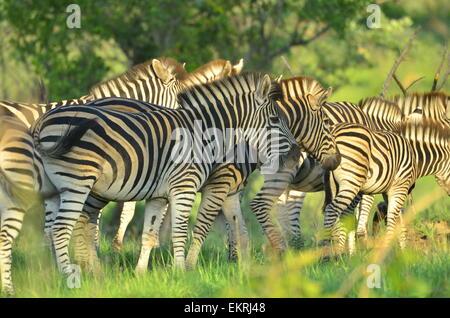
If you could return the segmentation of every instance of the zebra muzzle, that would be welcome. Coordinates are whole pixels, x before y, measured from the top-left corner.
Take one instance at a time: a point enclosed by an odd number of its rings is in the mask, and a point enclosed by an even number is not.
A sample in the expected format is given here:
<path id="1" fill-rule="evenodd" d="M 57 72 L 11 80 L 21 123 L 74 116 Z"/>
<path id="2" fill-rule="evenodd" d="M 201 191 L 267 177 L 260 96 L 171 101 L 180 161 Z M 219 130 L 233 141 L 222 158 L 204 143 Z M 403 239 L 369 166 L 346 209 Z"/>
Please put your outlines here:
<path id="1" fill-rule="evenodd" d="M 282 160 L 281 165 L 283 168 L 287 168 L 291 169 L 295 167 L 299 160 L 301 153 L 300 148 L 297 144 L 293 144 L 293 145 L 287 154 L 286 154 L 281 158 Z"/>
<path id="2" fill-rule="evenodd" d="M 341 161 L 341 155 L 338 149 L 335 153 L 328 154 L 323 157 L 321 164 L 324 170 L 330 171 L 334 170 L 340 165 Z"/>

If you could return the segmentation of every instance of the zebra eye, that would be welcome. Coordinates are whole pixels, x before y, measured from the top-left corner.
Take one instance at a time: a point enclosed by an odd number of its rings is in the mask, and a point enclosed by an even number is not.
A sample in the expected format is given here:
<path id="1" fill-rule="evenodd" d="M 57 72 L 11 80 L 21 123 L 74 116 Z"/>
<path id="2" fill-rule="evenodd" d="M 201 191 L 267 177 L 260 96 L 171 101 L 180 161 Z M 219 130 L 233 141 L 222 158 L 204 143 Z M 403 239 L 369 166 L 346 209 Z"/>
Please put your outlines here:
<path id="1" fill-rule="evenodd" d="M 280 121 L 279 117 L 274 117 L 276 116 L 270 118 L 270 119 L 273 123 L 278 124 Z"/>

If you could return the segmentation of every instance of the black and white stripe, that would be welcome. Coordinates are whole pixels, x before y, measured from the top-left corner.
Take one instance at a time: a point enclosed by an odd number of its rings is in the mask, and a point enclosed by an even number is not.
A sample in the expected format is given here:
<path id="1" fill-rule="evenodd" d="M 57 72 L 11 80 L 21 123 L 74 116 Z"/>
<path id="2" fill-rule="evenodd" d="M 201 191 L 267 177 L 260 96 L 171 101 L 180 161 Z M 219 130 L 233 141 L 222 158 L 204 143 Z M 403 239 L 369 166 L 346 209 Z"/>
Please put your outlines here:
<path id="1" fill-rule="evenodd" d="M 145 204 L 152 209 L 164 207 L 168 199 L 170 203 L 175 266 L 184 267 L 184 247 L 187 236 L 187 221 L 197 191 L 210 175 L 216 158 L 207 163 L 201 162 L 177 163 L 170 159 L 176 143 L 171 137 L 174 130 L 180 127 L 194 132 L 194 121 L 200 119 L 205 128 L 216 128 L 224 132 L 226 128 L 242 129 L 242 138 L 256 148 L 267 135 L 256 134 L 255 129 L 274 129 L 292 146 L 273 156 L 290 155 L 295 142 L 284 121 L 280 120 L 276 103 L 270 96 L 269 92 L 274 85 L 268 76 L 255 72 L 231 77 L 205 85 L 192 88 L 178 95 L 183 108 L 175 110 L 162 109 L 152 112 L 124 112 L 113 108 L 72 106 L 53 110 L 44 115 L 34 128 L 35 143 L 43 158 L 45 169 L 51 181 L 61 193 L 59 210 L 52 228 L 53 243 L 59 269 L 64 271 L 70 263 L 67 247 L 73 227 L 81 214 L 84 205 L 91 193 L 106 200 L 118 200 L 131 201 L 153 198 Z M 148 259 L 148 242 L 153 237 L 144 229 L 141 257 Z M 145 224 L 155 223 L 155 219 L 147 221 L 147 214 Z M 234 138 L 231 147 L 240 140 Z M 67 131 L 66 135 L 61 138 L 61 131 Z"/>

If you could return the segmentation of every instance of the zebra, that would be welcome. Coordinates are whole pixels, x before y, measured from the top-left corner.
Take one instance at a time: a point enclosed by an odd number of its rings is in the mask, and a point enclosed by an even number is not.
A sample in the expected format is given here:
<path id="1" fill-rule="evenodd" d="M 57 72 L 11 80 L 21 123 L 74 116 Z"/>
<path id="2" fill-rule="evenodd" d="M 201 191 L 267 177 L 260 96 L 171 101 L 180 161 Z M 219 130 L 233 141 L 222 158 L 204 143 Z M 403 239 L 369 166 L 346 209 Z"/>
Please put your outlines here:
<path id="1" fill-rule="evenodd" d="M 79 98 L 44 104 L 31 104 L 6 101 L 0 101 L 0 115 L 14 116 L 20 120 L 29 128 L 41 115 L 52 109 L 63 106 L 75 104 L 87 104 L 100 97 L 116 94 L 120 94 L 139 97 L 158 104 L 166 103 L 168 107 L 177 107 L 176 95 L 182 90 L 193 85 L 197 85 L 205 81 L 212 81 L 219 78 L 240 72 L 243 65 L 243 59 L 236 65 L 232 65 L 230 61 L 219 59 L 210 62 L 188 74 L 182 65 L 172 58 L 160 57 L 135 66 L 130 70 L 112 79 L 96 85 L 90 89 L 89 94 Z M 46 205 L 46 214 L 45 231 L 47 240 L 49 240 L 53 215 L 58 206 L 50 203 Z M 131 214 L 134 210 L 134 202 L 130 202 L 127 206 L 128 210 L 132 209 Z M 79 233 L 74 236 L 80 238 L 85 234 Z M 76 255 L 83 252 L 80 246 Z M 77 243 L 84 244 L 79 239 Z"/>
<path id="2" fill-rule="evenodd" d="M 434 119 L 440 121 L 443 126 L 450 126 L 450 108 L 449 97 L 446 93 L 440 92 L 427 92 L 425 93 L 415 93 L 403 95 L 397 95 L 391 98 L 392 101 L 397 104 L 402 111 L 404 116 L 416 115 L 420 115 L 421 118 L 425 118 Z"/>
<path id="3" fill-rule="evenodd" d="M 188 253 L 187 263 L 190 268 L 194 267 L 197 261 L 200 248 L 206 237 L 212 224 L 217 216 L 217 210 L 221 205 L 223 198 L 238 191 L 243 185 L 251 172 L 255 170 L 256 166 L 245 169 L 245 167 L 236 167 L 227 172 L 220 182 L 216 180 L 217 186 L 210 190 L 216 194 L 214 199 L 220 203 L 216 206 L 214 202 L 204 202 L 200 205 L 192 243 Z M 289 80 L 282 80 L 280 83 L 283 90 L 284 99 L 279 101 L 278 104 L 288 120 L 289 128 L 297 139 L 303 127 L 297 117 L 299 109 L 299 103 L 310 101 L 298 99 L 299 94 L 293 90 L 288 88 L 295 84 L 301 90 L 301 94 L 311 93 L 312 99 L 315 95 L 319 99 L 330 94 L 329 90 L 325 91 L 321 85 L 316 81 L 310 78 L 304 77 L 301 77 Z M 255 213 L 273 248 L 281 252 L 286 248 L 282 238 L 276 230 L 269 213 Z M 248 244 L 248 238 L 245 237 L 246 231 L 241 212 L 238 204 L 234 204 L 228 213 L 224 211 L 229 223 L 233 225 L 236 222 L 239 228 L 235 230 L 241 232 L 241 244 L 245 246 Z M 337 164 L 338 156 L 332 142 L 327 140 L 331 147 L 328 152 L 321 154 L 321 162 L 331 169 Z M 236 247 L 230 247 L 231 256 L 236 253 Z M 265 180 L 273 176 L 269 174 L 264 174 Z M 315 141 L 318 143 L 324 140 L 320 137 Z M 290 168 L 286 168 L 286 173 L 292 173 Z M 301 158 L 300 163 L 305 159 L 304 153 Z M 245 253 L 245 247 L 241 251 Z"/>
<path id="4" fill-rule="evenodd" d="M 1 218 L 0 241 L 0 271 L 1 275 L 2 291 L 7 294 L 15 294 L 11 277 L 12 246 L 22 227 L 22 222 L 26 212 L 41 203 L 37 193 L 40 192 L 45 196 L 54 196 L 55 190 L 53 186 L 46 177 L 40 156 L 34 149 L 32 138 L 27 127 L 20 119 L 9 116 L 0 116 L 0 212 Z"/>
<path id="5" fill-rule="evenodd" d="M 186 88 L 211 82 L 215 80 L 221 79 L 231 75 L 235 75 L 240 73 L 244 64 L 243 59 L 240 60 L 238 64 L 232 65 L 230 61 L 222 59 L 217 59 L 203 65 L 190 73 L 186 73 L 185 76 L 178 76 L 182 81 L 184 87 Z M 120 250 L 122 246 L 124 237 L 126 230 L 134 215 L 136 202 L 127 202 L 123 207 L 120 217 L 120 223 L 113 241 L 113 249 Z M 104 96 L 100 95 L 95 95 L 96 98 L 111 96 L 125 97 L 134 98 L 135 95 L 128 94 L 118 95 L 106 94 L 107 87 L 112 87 L 114 84 L 104 83 L 105 88 L 102 89 Z M 147 100 L 147 102 L 171 108 L 178 108 L 179 104 L 173 103 L 165 104 L 157 100 Z M 123 91 L 129 92 L 125 87 L 121 90 Z M 117 80 L 119 82 L 123 81 Z"/>
<path id="6" fill-rule="evenodd" d="M 395 109 L 395 116 L 390 116 L 393 126 L 384 128 L 395 132 L 399 132 L 399 125 L 403 125 L 403 123 L 413 119 L 428 119 L 437 121 L 437 123 L 446 127 L 450 127 L 450 107 L 448 107 L 448 98 L 447 94 L 440 92 L 429 92 L 425 93 L 415 93 L 404 95 L 397 95 L 389 99 L 397 106 L 393 107 L 391 104 L 390 110 Z M 368 221 L 374 197 L 364 195 L 361 201 L 358 213 L 356 235 L 367 240 L 367 233 Z M 376 115 L 377 121 L 386 121 L 387 116 L 380 111 Z M 366 100 L 359 103 L 363 110 L 367 113 L 366 108 L 368 104 Z M 376 109 L 383 109 L 382 105 L 377 105 Z"/>
<path id="7" fill-rule="evenodd" d="M 412 167 L 414 167 L 415 173 L 411 175 L 416 179 L 429 175 L 434 175 L 438 184 L 450 197 L 450 127 L 445 127 L 441 125 L 439 121 L 427 119 L 418 120 L 414 119 L 409 119 L 402 123 L 399 134 L 397 136 L 406 141 L 408 147 L 412 149 L 413 155 L 411 158 L 407 157 L 400 157 L 402 150 L 396 146 L 394 154 Z M 401 216 L 399 208 L 403 204 L 406 194 L 392 193 L 392 188 L 388 191 L 383 193 L 388 206 L 387 221 L 387 234 L 388 242 L 392 235 L 394 226 L 398 218 L 401 222 Z M 384 169 L 392 170 L 391 168 L 392 162 L 384 162 L 386 156 L 386 152 L 380 152 L 379 162 L 371 161 L 376 164 L 383 164 Z M 332 172 L 334 180 L 341 178 L 347 178 L 346 173 L 349 175 L 355 174 L 353 170 L 341 171 L 337 170 Z M 342 134 L 343 139 L 348 145 L 350 140 L 345 140 L 346 133 L 345 131 L 351 127 L 340 127 L 330 133 L 337 134 Z M 403 228 L 400 238 L 400 245 L 403 249 L 406 240 Z M 327 207 L 326 211 L 331 215 L 333 208 L 336 212 L 336 203 Z M 390 180 L 394 183 L 403 179 L 399 177 L 394 179 L 392 175 Z M 343 203 L 343 194 L 335 200 Z M 372 154 L 380 148 L 381 144 L 376 147 L 373 147 Z M 369 188 L 367 180 L 363 190 Z M 386 180 L 380 179 L 380 183 L 387 184 Z M 340 180 L 336 182 L 341 186 L 342 182 Z M 376 169 L 371 167 L 371 171 L 376 171 Z M 344 154 L 346 151 L 339 148 Z M 378 171 L 384 171 L 380 167 Z M 356 178 L 352 179 L 353 184 Z M 339 137 L 337 141 L 339 147 Z M 358 147 L 353 147 L 353 151 Z M 408 163 L 407 160 L 413 160 Z"/>
<path id="8" fill-rule="evenodd" d="M 137 97 L 145 101 L 166 106 L 172 108 L 178 107 L 176 96 L 181 91 L 191 86 L 200 84 L 204 81 L 208 82 L 241 71 L 243 64 L 243 60 L 233 66 L 230 61 L 220 59 L 212 61 L 192 72 L 188 73 L 184 70 L 184 66 L 173 59 L 168 57 L 159 57 L 137 65 L 123 74 L 99 84 L 91 88 L 88 95 L 79 98 L 46 104 L 30 104 L 5 101 L 0 101 L 0 114 L 12 115 L 20 119 L 29 127 L 43 114 L 54 108 L 74 104 L 88 104 L 96 99 L 108 96 Z M 46 213 L 45 231 L 48 238 L 51 227 L 53 211 L 49 209 Z M 135 202 L 129 202 L 125 208 L 127 210 L 134 210 Z M 127 218 L 127 212 L 122 217 Z"/>
<path id="9" fill-rule="evenodd" d="M 45 114 L 33 127 L 34 146 L 42 156 L 46 173 L 60 192 L 60 206 L 52 230 L 52 237 L 58 269 L 66 273 L 69 263 L 68 245 L 73 227 L 81 214 L 85 203 L 91 195 L 109 200 L 138 200 L 147 199 L 146 210 L 159 209 L 162 215 L 165 206 L 169 200 L 172 220 L 172 236 L 175 268 L 184 268 L 184 247 L 187 236 L 187 222 L 197 191 L 211 171 L 212 163 L 196 162 L 179 163 L 169 158 L 178 142 L 170 139 L 173 131 L 182 128 L 192 132 L 196 118 L 208 128 L 241 128 L 238 138 L 232 138 L 231 145 L 227 145 L 227 150 L 242 139 L 254 146 L 263 141 L 255 129 L 275 129 L 279 134 L 280 151 L 270 153 L 269 158 L 286 156 L 292 158 L 298 152 L 296 143 L 284 121 L 280 119 L 275 101 L 282 94 L 278 86 L 270 81 L 270 76 L 259 73 L 244 73 L 200 86 L 195 86 L 177 95 L 182 108 L 174 110 L 162 108 L 157 111 L 131 113 L 100 107 L 69 106 L 53 110 Z M 147 245 L 154 237 L 144 229 L 140 260 L 149 257 Z M 146 220 L 145 224 L 161 221 L 156 219 Z M 142 262 L 138 262 L 137 271 L 143 270 Z M 59 136 L 62 128 L 66 132 L 63 137 Z M 70 125 L 78 126 L 70 130 Z"/>
<path id="10" fill-rule="evenodd" d="M 275 174 L 266 176 L 262 187 L 251 202 L 250 207 L 255 214 L 268 215 L 276 202 L 286 205 L 286 209 L 279 209 L 278 215 L 284 225 L 287 219 L 291 220 L 290 233 L 284 236 L 290 236 L 291 245 L 298 248 L 302 247 L 303 242 L 299 220 L 299 215 L 305 196 L 302 192 L 315 192 L 323 190 L 323 170 L 321 166 L 314 162 L 313 158 L 304 161 L 304 168 L 300 165 L 297 169 L 280 171 Z M 296 139 L 308 138 L 312 140 L 318 140 L 317 136 L 311 133 L 311 127 L 304 122 L 306 105 L 323 103 L 323 110 L 331 124 L 342 122 L 354 122 L 376 128 L 376 124 L 372 123 L 371 119 L 355 104 L 348 102 L 325 102 L 331 93 L 331 89 L 326 90 L 321 84 L 312 78 L 304 77 L 298 77 L 281 81 L 285 99 L 279 103 L 288 118 L 288 122 L 292 123 L 291 129 Z M 304 177 L 309 182 L 303 182 Z"/>

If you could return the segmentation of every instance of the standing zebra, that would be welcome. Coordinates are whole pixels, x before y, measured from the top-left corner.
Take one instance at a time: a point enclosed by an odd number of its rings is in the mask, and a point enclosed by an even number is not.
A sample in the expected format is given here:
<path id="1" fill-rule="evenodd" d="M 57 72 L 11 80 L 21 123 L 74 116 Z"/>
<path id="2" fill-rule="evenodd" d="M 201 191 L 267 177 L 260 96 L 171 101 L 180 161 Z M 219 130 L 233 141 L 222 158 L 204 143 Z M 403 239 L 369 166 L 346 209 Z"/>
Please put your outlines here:
<path id="1" fill-rule="evenodd" d="M 173 102 L 168 103 L 164 103 L 164 101 L 153 98 L 147 99 L 142 99 L 142 95 L 147 96 L 149 94 L 132 94 L 132 88 L 138 86 L 137 79 L 148 76 L 146 72 L 147 68 L 140 68 L 140 72 L 135 70 L 132 76 L 126 75 L 122 78 L 113 79 L 112 82 L 108 81 L 97 86 L 90 91 L 96 98 L 117 96 L 118 97 L 125 97 L 134 98 L 158 105 L 174 109 L 180 107 L 175 98 Z M 217 59 L 206 64 L 189 73 L 178 73 L 177 77 L 182 85 L 183 89 L 211 82 L 232 75 L 239 74 L 243 67 L 243 58 L 237 65 L 232 65 L 230 61 L 221 59 Z M 120 224 L 113 241 L 113 247 L 117 250 L 121 249 L 123 240 L 126 230 L 134 215 L 136 202 L 126 202 L 120 215 Z M 122 89 L 113 91 L 111 88 L 120 86 Z M 130 77 L 134 80 L 125 80 Z M 172 91 L 171 96 L 175 96 Z M 180 71 L 179 65 L 177 69 Z M 95 105 L 95 102 L 90 105 Z"/>
<path id="2" fill-rule="evenodd" d="M 243 65 L 243 61 L 234 66 L 227 60 L 216 60 L 208 63 L 191 73 L 186 73 L 182 65 L 170 58 L 161 57 L 138 65 L 121 75 L 115 78 L 97 85 L 90 90 L 90 94 L 80 98 L 45 104 L 30 104 L 5 101 L 0 101 L 0 117 L 6 115 L 15 117 L 29 127 L 43 114 L 52 109 L 62 106 L 74 104 L 85 104 L 96 98 L 113 94 L 126 94 L 139 97 L 155 103 L 167 103 L 168 108 L 178 106 L 176 95 L 182 90 L 190 86 L 202 83 L 202 81 L 210 81 L 239 72 Z M 51 225 L 53 221 L 53 215 L 58 207 L 55 203 L 58 199 L 53 200 L 47 200 L 45 229 L 46 235 L 50 239 Z M 39 155 L 27 150 L 29 146 L 25 142 L 22 146 L 22 151 L 17 150 L 16 155 L 26 157 L 23 162 L 39 161 Z M 45 175 L 41 175 L 37 169 L 37 177 L 45 180 Z M 23 178 L 29 177 L 24 170 L 19 170 L 25 174 Z M 85 235 L 79 232 L 78 236 Z"/>
<path id="3" fill-rule="evenodd" d="M 152 103 L 172 108 L 178 107 L 177 94 L 190 86 L 208 82 L 239 72 L 243 65 L 243 61 L 236 65 L 232 65 L 229 61 L 219 59 L 210 62 L 190 73 L 185 72 L 183 65 L 171 58 L 165 57 L 160 57 L 137 65 L 123 74 L 92 87 L 88 95 L 79 98 L 46 104 L 30 104 L 5 101 L 0 101 L 0 115 L 12 115 L 20 119 L 29 127 L 41 116 L 48 111 L 57 107 L 75 104 L 86 104 L 98 98 L 110 96 L 134 97 Z M 46 213 L 45 232 L 49 238 L 52 220 L 52 216 L 55 212 L 55 205 L 49 205 Z M 131 218 L 134 212 L 134 202 L 130 202 L 125 209 L 130 212 L 122 214 L 124 219 Z M 124 233 L 122 225 L 117 234 Z M 121 222 L 126 226 L 127 222 Z"/>
<path id="4" fill-rule="evenodd" d="M 391 99 L 396 106 L 389 107 L 385 113 L 383 105 L 377 105 L 373 108 L 376 112 L 368 111 L 369 105 L 366 100 L 360 102 L 360 107 L 367 113 L 379 122 L 389 120 L 394 123 L 394 126 L 386 126 L 382 128 L 401 133 L 398 127 L 403 126 L 403 121 L 414 118 L 434 120 L 438 124 L 442 125 L 445 127 L 450 127 L 450 108 L 448 102 L 448 97 L 445 93 L 439 92 L 420 93 L 407 94 L 406 96 L 398 95 Z M 367 239 L 367 230 L 370 211 L 374 200 L 374 196 L 363 196 L 358 213 L 356 234 L 360 237 Z M 388 110 L 395 112 L 396 116 L 386 115 Z"/>
<path id="5" fill-rule="evenodd" d="M 66 271 L 69 264 L 68 245 L 72 230 L 90 194 L 109 200 L 134 200 L 151 199 L 146 204 L 146 211 L 157 208 L 163 213 L 166 202 L 170 202 L 175 267 L 184 268 L 184 247 L 187 236 L 187 222 L 197 191 L 206 180 L 211 171 L 214 162 L 222 158 L 214 158 L 212 162 L 176 162 L 170 158 L 178 143 L 171 138 L 174 132 L 183 129 L 193 133 L 195 121 L 199 121 L 207 128 L 216 128 L 223 132 L 227 128 L 240 129 L 239 138 L 233 138 L 231 145 L 227 145 L 225 153 L 239 141 L 245 140 L 255 147 L 263 141 L 261 134 L 256 133 L 258 129 L 274 129 L 279 133 L 281 145 L 291 145 L 278 153 L 272 152 L 271 157 L 293 155 L 291 148 L 297 146 L 285 123 L 279 119 L 277 106 L 273 97 L 282 93 L 266 74 L 247 73 L 189 89 L 179 95 L 179 100 L 183 108 L 175 110 L 163 109 L 151 112 L 127 113 L 112 109 L 71 106 L 53 110 L 44 115 L 34 127 L 33 134 L 36 148 L 42 155 L 45 169 L 51 181 L 61 193 L 60 206 L 57 215 L 58 222 L 53 223 L 52 236 L 58 267 L 62 271 Z M 151 234 L 144 229 L 141 255 L 148 255 L 145 238 L 152 239 Z M 60 137 L 61 129 L 67 133 Z M 69 129 L 73 125 L 78 125 L 73 129 Z"/>
<path id="6" fill-rule="evenodd" d="M 197 261 L 200 249 L 217 215 L 217 208 L 220 208 L 222 200 L 228 195 L 239 191 L 245 181 L 251 172 L 255 170 L 256 166 L 246 168 L 241 165 L 236 165 L 228 173 L 224 175 L 221 181 L 216 183 L 216 188 L 210 190 L 215 193 L 214 199 L 220 204 L 214 205 L 214 202 L 204 202 L 200 205 L 196 225 L 194 229 L 194 233 L 193 242 L 189 250 L 187 262 L 189 267 L 194 267 Z M 283 80 L 280 82 L 283 92 L 283 99 L 278 101 L 278 105 L 286 117 L 290 129 L 296 139 L 300 137 L 305 127 L 299 119 L 300 103 L 309 103 L 309 100 L 298 97 L 309 94 L 312 98 L 319 100 L 330 94 L 316 81 L 309 78 L 294 78 L 296 79 Z M 261 210 L 256 216 L 269 240 L 271 244 L 276 250 L 283 251 L 285 247 L 284 240 L 276 229 L 268 210 Z M 319 161 L 330 169 L 333 169 L 338 163 L 339 157 L 334 144 L 331 140 L 327 140 L 327 135 L 317 137 L 315 141 L 318 144 L 327 142 L 331 147 L 326 151 L 320 154 Z M 232 219 L 236 219 L 241 232 L 245 235 L 245 227 L 239 205 L 235 205 L 226 215 L 230 224 L 237 223 Z M 264 174 L 265 182 L 268 180 L 273 180 L 273 184 L 267 190 L 276 190 L 277 182 L 285 176 L 293 174 L 292 169 L 287 167 L 277 174 L 274 179 L 274 174 Z M 239 238 L 245 246 L 247 238 Z M 235 247 L 231 247 L 229 252 L 234 253 Z M 262 200 L 267 200 L 268 195 L 264 195 Z M 304 160 L 305 156 L 303 154 L 300 164 Z M 240 249 L 245 253 L 245 249 Z"/>
<path id="7" fill-rule="evenodd" d="M 307 105 L 324 103 L 323 108 L 331 124 L 343 122 L 353 122 L 375 127 L 368 117 L 357 105 L 347 102 L 325 102 L 332 90 L 326 90 L 315 80 L 311 78 L 298 77 L 280 81 L 285 99 L 279 102 L 280 107 L 286 115 L 294 136 L 298 140 L 305 140 L 319 148 L 318 142 L 324 137 L 316 134 L 311 124 L 318 125 L 317 123 L 309 123 L 307 113 Z M 290 219 L 290 238 L 292 246 L 301 247 L 303 242 L 299 220 L 299 215 L 305 195 L 301 192 L 314 192 L 323 190 L 323 184 L 322 180 L 323 170 L 321 166 L 314 162 L 313 158 L 309 158 L 295 170 L 281 170 L 274 174 L 265 176 L 264 183 L 262 187 L 250 204 L 253 212 L 257 215 L 269 215 L 277 200 L 281 203 L 287 203 L 287 209 L 280 211 L 279 215 L 283 220 Z"/>
<path id="8" fill-rule="evenodd" d="M 17 118 L 3 115 L 0 119 L 0 213 L 1 217 L 0 240 L 0 271 L 1 275 L 2 291 L 8 294 L 13 294 L 14 292 L 11 276 L 11 264 L 12 258 L 11 251 L 13 243 L 20 231 L 22 226 L 22 221 L 26 212 L 31 209 L 34 205 L 39 203 L 37 192 L 41 192 L 45 196 L 55 194 L 55 189 L 46 177 L 40 157 L 35 151 L 32 139 L 27 127 Z"/>

